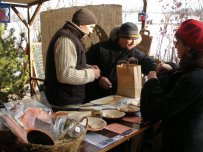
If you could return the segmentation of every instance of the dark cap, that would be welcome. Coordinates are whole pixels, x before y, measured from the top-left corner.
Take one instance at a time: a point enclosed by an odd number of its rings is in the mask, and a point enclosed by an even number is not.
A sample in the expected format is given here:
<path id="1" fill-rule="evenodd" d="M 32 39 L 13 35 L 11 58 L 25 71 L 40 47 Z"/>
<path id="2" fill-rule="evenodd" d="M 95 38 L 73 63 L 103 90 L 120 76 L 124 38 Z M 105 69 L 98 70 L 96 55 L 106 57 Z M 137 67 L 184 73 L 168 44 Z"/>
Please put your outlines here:
<path id="1" fill-rule="evenodd" d="M 84 25 L 97 24 L 97 20 L 94 14 L 89 10 L 85 8 L 82 8 L 80 9 L 73 14 L 72 21 L 74 23 L 77 25 Z"/>
<path id="2" fill-rule="evenodd" d="M 119 37 L 127 37 L 138 38 L 139 36 L 138 27 L 134 24 L 130 22 L 125 22 L 127 23 L 122 24 L 119 31 Z"/>

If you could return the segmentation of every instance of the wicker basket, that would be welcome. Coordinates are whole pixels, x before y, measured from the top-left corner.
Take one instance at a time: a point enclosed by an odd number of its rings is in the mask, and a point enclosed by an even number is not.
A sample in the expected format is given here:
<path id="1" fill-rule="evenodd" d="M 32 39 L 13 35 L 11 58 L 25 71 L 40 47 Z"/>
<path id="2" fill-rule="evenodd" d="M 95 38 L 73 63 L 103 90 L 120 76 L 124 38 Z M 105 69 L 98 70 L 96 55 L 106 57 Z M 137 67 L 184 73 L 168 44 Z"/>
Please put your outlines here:
<path id="1" fill-rule="evenodd" d="M 27 144 L 20 142 L 18 142 L 18 144 L 20 148 L 21 151 L 26 152 L 77 152 L 79 149 L 81 143 L 85 136 L 85 134 L 84 134 L 79 138 L 77 138 L 73 140 L 64 140 L 64 142 L 60 143 L 56 143 L 56 144 L 52 146 L 48 145 L 31 144 Z"/>
<path id="2" fill-rule="evenodd" d="M 0 139 L 6 139 L 4 140 L 0 140 L 0 149 L 4 151 L 5 152 L 17 151 L 24 152 L 77 152 L 79 149 L 80 145 L 84 138 L 86 134 L 86 132 L 83 133 L 79 138 L 71 139 L 65 139 L 58 142 L 53 145 L 49 145 L 33 144 L 29 144 L 22 142 L 8 129 L 4 130 L 0 130 Z M 86 126 L 87 128 L 87 124 L 86 122 Z"/>
<path id="3" fill-rule="evenodd" d="M 81 137 L 80 137 L 73 140 L 65 140 L 60 143 L 56 143 L 55 145 L 46 145 L 34 144 L 30 144 L 24 143 L 17 139 L 17 137 L 9 130 L 0 130 L 0 138 L 3 139 L 5 139 L 0 141 L 0 149 L 4 151 L 5 152 L 17 151 L 26 152 L 77 152 L 79 149 L 80 145 L 86 134 L 85 132 Z"/>

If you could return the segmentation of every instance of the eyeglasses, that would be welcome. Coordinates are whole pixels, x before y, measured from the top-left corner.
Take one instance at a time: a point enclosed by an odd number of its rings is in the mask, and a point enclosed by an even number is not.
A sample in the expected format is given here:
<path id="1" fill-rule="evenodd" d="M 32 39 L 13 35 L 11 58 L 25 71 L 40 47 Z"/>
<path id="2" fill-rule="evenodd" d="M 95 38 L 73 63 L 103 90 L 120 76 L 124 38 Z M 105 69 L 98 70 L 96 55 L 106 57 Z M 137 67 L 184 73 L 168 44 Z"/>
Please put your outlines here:
<path id="1" fill-rule="evenodd" d="M 183 44 L 184 46 L 185 44 L 185 42 L 184 41 L 179 39 L 177 41 L 176 38 L 173 42 L 175 46 L 176 45 L 179 43 Z"/>
<path id="2" fill-rule="evenodd" d="M 174 40 L 173 42 L 175 46 L 176 45 L 178 44 L 178 40 Z"/>

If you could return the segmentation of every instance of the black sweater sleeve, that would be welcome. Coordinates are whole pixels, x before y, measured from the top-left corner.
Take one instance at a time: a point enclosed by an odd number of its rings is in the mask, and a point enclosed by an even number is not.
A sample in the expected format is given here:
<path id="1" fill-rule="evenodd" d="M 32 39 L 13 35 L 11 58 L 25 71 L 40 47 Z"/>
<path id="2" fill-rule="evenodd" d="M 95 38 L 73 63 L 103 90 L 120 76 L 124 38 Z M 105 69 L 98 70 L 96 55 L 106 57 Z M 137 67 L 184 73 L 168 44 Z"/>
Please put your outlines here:
<path id="1" fill-rule="evenodd" d="M 133 56 L 138 59 L 138 64 L 141 65 L 141 69 L 143 74 L 146 75 L 150 72 L 148 71 L 155 71 L 157 66 L 155 59 L 152 59 L 154 58 L 148 56 L 143 52 L 137 49 L 133 49 L 132 52 L 132 56 Z"/>

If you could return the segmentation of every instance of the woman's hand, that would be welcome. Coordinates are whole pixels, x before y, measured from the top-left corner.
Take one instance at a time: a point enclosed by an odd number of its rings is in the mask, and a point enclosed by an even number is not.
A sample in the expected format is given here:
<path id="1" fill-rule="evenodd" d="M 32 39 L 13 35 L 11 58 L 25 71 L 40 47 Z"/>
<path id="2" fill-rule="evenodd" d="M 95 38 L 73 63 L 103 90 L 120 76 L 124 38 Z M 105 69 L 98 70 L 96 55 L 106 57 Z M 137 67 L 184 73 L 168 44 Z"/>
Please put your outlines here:
<path id="1" fill-rule="evenodd" d="M 147 78 L 148 80 L 153 78 L 157 78 L 156 71 L 150 71 L 147 76 Z"/>
<path id="2" fill-rule="evenodd" d="M 158 75 L 162 73 L 171 71 L 173 68 L 172 69 L 171 65 L 161 62 L 157 67 L 156 72 L 157 76 Z"/>

